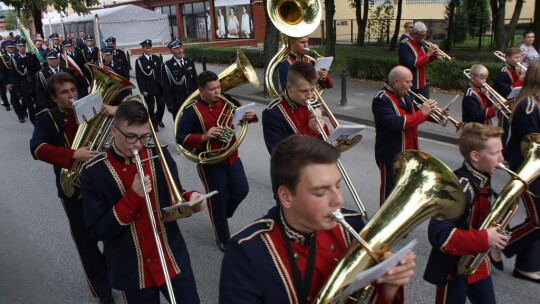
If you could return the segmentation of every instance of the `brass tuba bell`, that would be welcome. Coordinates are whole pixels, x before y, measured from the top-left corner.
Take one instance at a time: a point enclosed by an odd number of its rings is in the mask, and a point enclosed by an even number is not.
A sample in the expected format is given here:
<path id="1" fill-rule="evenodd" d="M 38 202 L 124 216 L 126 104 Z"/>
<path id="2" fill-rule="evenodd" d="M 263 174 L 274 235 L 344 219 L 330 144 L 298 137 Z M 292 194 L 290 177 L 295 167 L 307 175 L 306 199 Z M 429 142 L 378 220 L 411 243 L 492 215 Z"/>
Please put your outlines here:
<path id="1" fill-rule="evenodd" d="M 113 118 L 100 114 L 98 114 L 90 120 L 80 125 L 70 148 L 76 150 L 82 147 L 89 146 L 90 150 L 99 151 L 104 151 L 109 141 L 109 133 Z M 125 89 L 132 89 L 136 87 L 133 84 L 119 75 L 113 72 L 91 64 L 84 65 L 90 70 L 93 76 L 93 81 L 89 95 L 101 90 L 102 100 L 104 105 L 108 105 L 112 104 L 118 93 Z M 84 163 L 75 160 L 70 169 L 62 169 L 60 173 L 60 183 L 62 189 L 68 197 L 72 197 L 75 192 L 75 187 L 80 187 L 80 177 Z"/>
<path id="2" fill-rule="evenodd" d="M 247 128 L 248 122 L 244 121 L 236 126 L 229 126 L 235 110 L 240 106 L 221 95 L 220 98 L 226 104 L 218 120 L 218 126 L 225 130 L 225 134 L 221 137 L 223 144 L 218 148 L 212 148 L 211 145 L 212 140 L 208 141 L 206 150 L 199 153 L 195 153 L 188 149 L 184 148 L 181 144 L 177 143 L 177 148 L 180 154 L 192 161 L 201 164 L 214 164 L 221 161 L 233 153 L 240 145 L 247 133 Z M 259 81 L 255 71 L 244 53 L 238 48 L 236 61 L 230 66 L 218 75 L 221 86 L 221 91 L 224 92 L 248 82 L 257 88 L 259 85 Z M 175 140 L 180 119 L 183 112 L 186 108 L 193 105 L 197 100 L 200 94 L 197 89 L 184 101 L 175 118 L 174 131 Z M 238 131 L 240 132 L 235 142 L 231 140 Z"/>
<path id="3" fill-rule="evenodd" d="M 442 220 L 458 218 L 464 212 L 466 200 L 458 179 L 446 165 L 434 157 L 424 152 L 410 150 L 401 152 L 394 160 L 394 171 L 399 178 L 394 189 L 385 203 L 361 231 L 360 235 L 371 249 L 380 257 L 414 228 L 430 217 Z M 323 287 L 314 303 L 328 303 L 353 281 L 354 277 L 360 272 L 370 267 L 376 263 L 366 250 L 358 242 L 354 242 L 348 249 Z M 361 290 L 357 294 L 358 303 L 371 303 L 374 287 L 370 285 Z"/>

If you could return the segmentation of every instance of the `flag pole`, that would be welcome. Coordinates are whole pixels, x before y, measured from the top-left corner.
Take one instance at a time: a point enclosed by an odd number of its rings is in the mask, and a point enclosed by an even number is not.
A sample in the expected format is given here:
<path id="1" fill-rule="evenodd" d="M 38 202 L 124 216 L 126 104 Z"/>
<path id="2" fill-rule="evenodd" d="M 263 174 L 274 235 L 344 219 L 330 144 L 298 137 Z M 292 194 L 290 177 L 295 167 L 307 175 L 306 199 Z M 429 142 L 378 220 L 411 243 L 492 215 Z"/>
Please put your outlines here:
<path id="1" fill-rule="evenodd" d="M 36 56 L 40 62 L 41 63 L 45 61 L 45 60 L 41 55 L 41 54 L 33 42 L 28 32 L 22 24 L 19 18 L 17 16 L 17 24 L 19 28 L 26 40 L 29 47 Z"/>

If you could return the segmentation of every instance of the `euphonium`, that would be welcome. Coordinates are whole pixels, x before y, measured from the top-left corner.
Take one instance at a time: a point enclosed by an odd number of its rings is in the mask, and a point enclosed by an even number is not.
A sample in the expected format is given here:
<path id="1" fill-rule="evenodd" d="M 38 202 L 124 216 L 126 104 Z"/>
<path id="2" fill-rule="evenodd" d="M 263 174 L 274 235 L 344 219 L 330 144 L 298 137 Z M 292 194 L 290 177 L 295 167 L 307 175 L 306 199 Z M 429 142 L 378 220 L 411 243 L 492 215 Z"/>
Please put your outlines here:
<path id="1" fill-rule="evenodd" d="M 380 209 L 361 231 L 360 235 L 367 244 L 368 248 L 380 257 L 398 241 L 423 221 L 431 217 L 441 220 L 457 218 L 462 215 L 465 208 L 465 197 L 458 179 L 448 167 L 434 157 L 424 152 L 410 150 L 401 152 L 394 160 L 394 171 L 400 176 L 393 191 Z M 355 241 L 348 249 L 323 287 L 314 303 L 328 303 L 353 281 L 354 277 L 360 272 L 370 267 L 376 263 L 367 250 Z M 370 285 L 357 292 L 358 303 L 370 303 L 373 295 L 374 286 Z"/>
<path id="2" fill-rule="evenodd" d="M 530 134 L 525 136 L 521 143 L 521 149 L 525 157 L 524 161 L 516 173 L 510 173 L 513 177 L 505 186 L 491 207 L 491 211 L 482 224 L 478 229 L 481 230 L 493 227 L 499 227 L 504 231 L 515 213 L 519 202 L 519 198 L 532 182 L 540 176 L 540 134 Z M 463 256 L 460 260 L 458 266 L 458 274 L 463 275 L 471 275 L 476 271 L 486 257 L 489 251 L 481 254 Z"/>
<path id="3" fill-rule="evenodd" d="M 276 55 L 272 58 L 267 67 L 265 73 L 265 83 L 268 91 L 271 97 L 275 98 L 279 97 L 281 90 L 274 80 L 276 79 L 275 74 L 277 67 L 281 60 L 287 56 L 290 51 L 290 46 L 288 37 L 301 37 L 306 36 L 313 32 L 319 25 L 322 15 L 322 5 L 320 0 L 268 0 L 266 7 L 270 19 L 273 24 L 282 34 L 282 46 Z"/>
<path id="4" fill-rule="evenodd" d="M 99 151 L 104 151 L 107 143 L 108 145 L 109 132 L 112 122 L 112 118 L 101 114 L 98 114 L 88 121 L 80 125 L 73 141 L 71 145 L 71 149 L 78 150 L 77 149 L 88 146 L 90 150 Z M 93 82 L 91 87 L 90 94 L 101 90 L 103 104 L 110 106 L 119 92 L 125 89 L 131 89 L 136 87 L 132 83 L 117 74 L 94 65 L 86 64 L 93 76 Z M 69 198 L 75 193 L 75 186 L 79 187 L 80 183 L 80 176 L 83 166 L 82 162 L 75 160 L 70 169 L 62 169 L 60 173 L 60 183 L 62 189 Z"/>
<path id="5" fill-rule="evenodd" d="M 192 161 L 201 164 L 214 164 L 220 162 L 234 152 L 240 145 L 247 133 L 247 128 L 248 122 L 244 120 L 239 124 L 231 127 L 230 124 L 235 111 L 239 105 L 229 100 L 220 94 L 220 99 L 226 104 L 218 119 L 218 127 L 221 127 L 222 133 L 219 140 L 223 143 L 218 149 L 211 146 L 214 140 L 207 141 L 207 150 L 197 154 L 177 143 L 177 148 L 180 154 Z M 221 91 L 223 92 L 248 82 L 257 87 L 260 85 L 256 74 L 248 59 L 240 49 L 238 49 L 236 62 L 218 75 L 221 86 Z M 179 122 L 184 109 L 193 105 L 197 100 L 199 96 L 199 91 L 197 90 L 190 95 L 183 103 L 179 110 L 175 119 L 174 132 L 175 139 Z M 235 142 L 231 140 L 238 131 L 240 132 Z"/>

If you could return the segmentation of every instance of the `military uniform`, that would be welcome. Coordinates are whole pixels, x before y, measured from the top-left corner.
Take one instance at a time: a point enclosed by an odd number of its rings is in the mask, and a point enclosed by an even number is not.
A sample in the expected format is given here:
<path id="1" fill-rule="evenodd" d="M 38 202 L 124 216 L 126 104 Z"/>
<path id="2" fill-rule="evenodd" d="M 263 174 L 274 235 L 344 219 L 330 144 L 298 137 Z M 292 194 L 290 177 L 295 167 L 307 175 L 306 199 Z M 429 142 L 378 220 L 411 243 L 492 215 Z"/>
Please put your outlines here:
<path id="1" fill-rule="evenodd" d="M 86 46 L 81 49 L 76 60 L 75 60 L 80 68 L 81 68 L 83 73 L 87 79 L 89 83 L 92 83 L 92 75 L 89 70 L 85 68 L 85 64 L 91 64 L 98 65 L 99 55 L 99 49 L 94 46 L 90 47 Z M 90 40 L 94 40 L 94 37 L 91 35 L 85 35 L 85 41 Z"/>
<path id="2" fill-rule="evenodd" d="M 51 76 L 57 73 L 62 72 L 72 75 L 75 80 L 76 77 L 74 71 L 68 68 L 58 66 L 55 70 L 49 66 L 47 66 L 39 71 L 36 76 L 37 78 L 36 85 L 36 111 L 40 111 L 46 108 L 51 109 L 58 107 L 56 103 L 52 98 L 48 90 L 47 82 Z"/>
<path id="3" fill-rule="evenodd" d="M 536 272 L 540 271 L 540 260 L 538 256 L 540 252 L 540 198 L 525 194 L 522 197 L 527 215 L 527 219 L 522 223 L 509 229 L 511 233 L 511 238 L 507 246 L 503 252 L 508 258 L 516 254 L 515 268 L 523 271 L 532 272 Z M 510 169 L 516 172 L 523 163 L 524 159 L 520 146 L 522 140 L 527 134 L 540 133 L 540 112 L 539 108 L 531 98 L 520 102 L 513 111 L 513 118 L 511 124 L 511 135 L 508 147 L 510 155 Z M 537 195 L 540 191 L 540 179 L 536 179 L 530 185 L 528 190 Z"/>
<path id="4" fill-rule="evenodd" d="M 35 116 L 35 109 L 36 79 L 36 73 L 42 68 L 36 56 L 32 53 L 26 53 L 23 55 L 19 53 L 13 57 L 12 66 L 10 73 L 10 79 L 8 84 L 12 84 L 14 89 L 10 92 L 13 94 L 15 92 L 16 97 L 22 99 L 22 112 L 18 113 L 19 119 L 27 112 L 30 120 L 33 124 Z M 16 44 L 27 43 L 24 41 L 20 41 Z"/>
<path id="5" fill-rule="evenodd" d="M 467 297 L 474 303 L 495 303 L 495 296 L 491 277 L 489 260 L 486 256 L 478 268 L 472 275 L 465 276 L 457 274 L 457 267 L 461 257 L 467 255 L 473 255 L 487 252 L 489 248 L 487 230 L 478 230 L 491 211 L 490 198 L 493 193 L 490 183 L 490 175 L 476 170 L 470 163 L 465 162 L 462 167 L 454 172 L 459 179 L 466 197 L 466 210 L 460 218 L 454 221 L 443 221 L 432 219 L 429 224 L 428 233 L 429 241 L 433 247 L 431 251 L 424 275 L 425 280 L 437 286 L 436 303 L 465 303 Z"/>
<path id="6" fill-rule="evenodd" d="M 209 202 L 210 206 L 209 211 L 217 242 L 224 245 L 230 237 L 230 234 L 227 219 L 232 217 L 236 209 L 249 192 L 249 188 L 242 163 L 238 156 L 238 150 L 235 150 L 232 154 L 217 164 L 209 165 L 205 165 L 197 164 L 197 170 L 207 193 L 217 189 L 219 193 L 211 198 Z M 199 153 L 206 150 L 206 142 L 201 142 L 202 137 L 207 130 L 216 126 L 217 120 L 224 107 L 225 103 L 221 99 L 213 104 L 200 98 L 186 106 L 179 121 L 176 133 L 176 142 L 180 144 L 185 148 Z M 213 148 L 221 146 L 221 142 L 217 140 L 213 139 L 210 141 Z M 236 137 L 233 137 L 230 146 L 236 141 Z M 232 97 L 225 95 L 229 100 L 234 101 Z M 255 116 L 254 122 L 258 121 Z"/>
<path id="7" fill-rule="evenodd" d="M 10 109 L 10 102 L 14 108 L 17 115 L 19 115 L 19 109 L 17 109 L 17 102 L 14 101 L 16 94 L 10 92 L 10 99 L 7 98 L 6 86 L 9 82 L 10 73 L 11 67 L 11 56 L 6 51 L 0 55 L 0 97 L 2 100 L 3 104 L 6 109 Z M 2 42 L 3 48 L 9 42 Z"/>
<path id="8" fill-rule="evenodd" d="M 79 99 L 88 95 L 88 91 L 90 84 L 84 73 L 85 68 L 84 66 L 80 66 L 78 60 L 80 60 L 80 53 L 81 51 L 77 48 L 70 50 L 68 48 L 73 45 L 70 39 L 65 39 L 62 43 L 66 51 L 60 55 L 60 66 L 69 68 L 74 71 L 77 85 Z"/>
<path id="9" fill-rule="evenodd" d="M 85 165 L 81 179 L 81 189 L 86 223 L 90 234 L 104 243 L 104 251 L 112 287 L 122 291 L 128 303 L 159 303 L 159 296 L 155 302 L 143 298 L 145 293 L 164 287 L 165 279 L 156 247 L 156 243 L 150 222 L 149 214 L 155 215 L 163 208 L 173 204 L 166 185 L 167 182 L 159 159 L 143 163 L 144 171 L 152 180 L 153 189 L 149 196 L 153 207 L 152 213 L 148 212 L 144 198 L 139 196 L 131 187 L 138 170 L 132 158 L 126 158 L 113 144 L 106 153 L 95 157 Z M 160 217 L 155 218 L 168 269 L 176 299 L 181 299 L 183 303 L 200 303 L 187 249 L 182 235 L 176 222 L 163 222 Z M 174 180 L 181 190 L 176 164 L 167 149 L 163 149 L 164 157 L 171 171 Z M 140 150 L 141 160 L 156 155 L 156 148 L 147 146 Z M 190 198 L 191 192 L 180 191 L 186 200 Z"/>
<path id="10" fill-rule="evenodd" d="M 512 89 L 522 86 L 523 82 L 519 78 L 519 76 L 514 66 L 507 64 L 501 70 L 498 75 L 495 83 L 494 88 L 501 96 L 505 98 L 511 93 Z M 505 146 L 506 147 L 508 140 L 510 136 L 510 131 L 509 129 L 510 125 L 508 119 L 503 115 L 501 110 L 498 115 L 499 126 L 503 127 L 504 131 L 504 134 L 502 139 Z"/>
<path id="11" fill-rule="evenodd" d="M 270 103 L 268 107 L 264 110 L 262 114 L 263 132 L 265 143 L 269 153 L 271 153 L 274 147 L 285 138 L 293 134 L 307 135 L 318 138 L 323 138 L 320 134 L 312 130 L 308 125 L 309 121 L 312 117 L 307 107 L 308 106 L 295 104 L 289 97 L 287 92 L 285 91 L 281 97 Z M 325 127 L 325 132 L 329 134 L 326 124 Z"/>
<path id="12" fill-rule="evenodd" d="M 295 53 L 291 51 L 278 65 L 279 78 L 280 84 L 282 91 L 286 91 L 287 77 L 291 64 L 298 60 L 315 64 L 315 59 L 307 55 L 300 55 Z M 326 89 L 327 88 L 333 88 L 333 82 L 329 75 L 322 81 L 318 79 L 318 85 L 322 88 Z"/>
<path id="13" fill-rule="evenodd" d="M 490 103 L 485 95 L 476 87 L 471 83 L 467 89 L 462 102 L 462 120 L 464 123 L 469 122 L 475 122 L 487 125 L 492 125 L 491 118 L 495 117 L 496 112 L 490 105 Z"/>
<path id="14" fill-rule="evenodd" d="M 60 172 L 62 168 L 72 168 L 75 150 L 70 148 L 78 128 L 75 118 L 74 113 L 55 108 L 50 111 L 42 112 L 36 116 L 35 126 L 30 144 L 30 150 L 34 159 L 40 160 L 53 165 L 54 169 L 57 191 L 69 222 L 72 236 L 79 254 L 90 289 L 93 295 L 102 298 L 110 297 L 111 292 L 104 258 L 98 246 L 97 240 L 89 235 L 86 229 L 83 212 L 83 206 L 78 187 L 71 198 L 64 193 L 60 185 Z"/>
<path id="15" fill-rule="evenodd" d="M 437 58 L 434 55 L 430 56 L 427 55 L 427 48 L 413 39 L 409 36 L 406 40 L 401 41 L 398 51 L 399 57 L 399 64 L 408 68 L 411 72 L 413 76 L 413 84 L 411 90 L 424 96 L 429 99 L 429 92 L 426 88 L 427 81 L 426 80 L 426 65 Z"/>
<path id="16" fill-rule="evenodd" d="M 295 263 L 303 278 L 309 269 L 313 269 L 310 287 L 305 297 L 305 303 L 312 303 L 339 261 L 343 256 L 354 239 L 340 223 L 332 229 L 307 235 L 297 231 L 286 223 L 280 207 L 276 206 L 269 210 L 268 214 L 262 218 L 255 221 L 233 236 L 229 242 L 222 263 L 220 283 L 220 304 L 263 303 L 300 303 L 298 290 L 291 269 L 291 264 Z M 361 215 L 348 210 L 342 209 L 348 223 L 358 231 L 364 226 Z M 401 303 L 405 300 L 402 287 L 393 302 L 387 300 L 384 295 L 383 288 L 378 288 L 373 303 Z M 295 260 L 289 259 L 285 242 L 288 242 Z M 310 258 L 309 253 L 311 248 L 315 249 L 314 258 Z"/>
<path id="17" fill-rule="evenodd" d="M 145 92 L 149 94 L 143 97 L 147 106 L 151 120 L 155 128 L 157 129 L 158 125 L 162 120 L 165 108 L 163 100 L 161 77 L 160 79 L 162 62 L 160 58 L 154 54 L 148 55 L 143 54 L 135 61 L 135 72 L 137 85 L 141 94 Z M 141 43 L 141 46 L 152 46 L 151 41 L 147 39 Z M 154 105 L 157 104 L 157 111 L 154 113 Z"/>
<path id="18" fill-rule="evenodd" d="M 193 92 L 198 89 L 197 74 L 193 60 L 185 57 L 178 59 L 173 56 L 172 58 L 164 63 L 162 67 L 163 94 L 168 110 L 173 116 L 175 118 L 180 107 Z M 168 45 L 170 49 L 181 46 L 183 44 L 178 40 L 174 40 Z"/>
<path id="19" fill-rule="evenodd" d="M 49 41 L 52 41 L 52 43 L 49 48 L 50 50 L 54 50 L 55 51 L 59 54 L 62 53 L 62 49 L 61 44 L 59 40 L 59 35 L 56 33 L 54 33 L 49 36 Z M 54 43 L 56 40 L 57 44 Z"/>
<path id="20" fill-rule="evenodd" d="M 407 150 L 419 150 L 417 127 L 427 119 L 424 115 L 415 105 L 410 95 L 406 95 L 400 99 L 394 88 L 387 84 L 385 84 L 383 89 L 377 93 L 372 102 L 372 111 L 374 116 L 376 136 L 375 141 L 375 159 L 380 171 L 381 177 L 380 202 L 381 206 L 394 187 L 394 183 L 392 171 L 392 163 L 395 156 L 402 151 Z"/>

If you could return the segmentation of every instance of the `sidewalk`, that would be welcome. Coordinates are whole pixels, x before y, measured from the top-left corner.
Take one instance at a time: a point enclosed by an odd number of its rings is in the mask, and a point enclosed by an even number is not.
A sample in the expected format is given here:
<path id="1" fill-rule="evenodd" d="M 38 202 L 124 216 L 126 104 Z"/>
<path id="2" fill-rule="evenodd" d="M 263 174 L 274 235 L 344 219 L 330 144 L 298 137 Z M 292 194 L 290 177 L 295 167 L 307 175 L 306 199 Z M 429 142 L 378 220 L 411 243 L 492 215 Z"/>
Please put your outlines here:
<path id="1" fill-rule="evenodd" d="M 346 85 L 347 87 L 347 101 L 346 106 L 340 106 L 341 96 L 341 86 L 342 84 L 340 72 L 332 72 L 331 76 L 334 83 L 334 88 L 325 90 L 323 97 L 326 103 L 338 120 L 344 120 L 350 122 L 363 124 L 374 127 L 374 120 L 371 108 L 372 99 L 382 87 L 382 83 L 375 83 L 365 82 L 353 79 L 347 79 Z M 269 104 L 273 99 L 269 97 L 264 97 L 264 69 L 255 69 L 261 85 L 257 88 L 247 84 L 232 89 L 227 92 L 242 101 L 253 102 L 264 104 Z M 445 127 L 434 123 L 425 123 L 420 126 L 418 131 L 420 137 L 456 144 L 458 135 L 454 126 L 449 122 Z M 435 93 L 431 92 L 431 97 L 437 101 L 440 108 L 444 108 L 451 100 L 455 98 L 456 94 Z M 461 104 L 462 96 L 459 97 L 450 108 L 453 118 L 461 122 Z M 229 66 L 207 64 L 207 69 L 219 73 Z M 136 57 L 132 55 L 131 60 L 133 69 L 131 73 L 132 82 L 136 84 L 134 70 Z M 195 66 L 198 73 L 202 72 L 202 64 L 196 62 Z M 171 54 L 164 55 L 164 60 L 171 59 Z"/>

